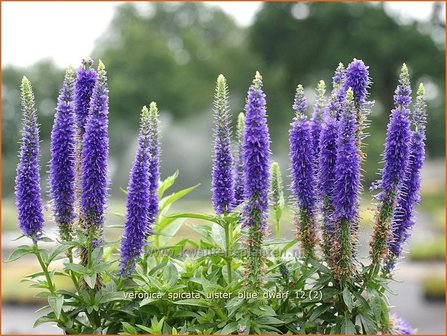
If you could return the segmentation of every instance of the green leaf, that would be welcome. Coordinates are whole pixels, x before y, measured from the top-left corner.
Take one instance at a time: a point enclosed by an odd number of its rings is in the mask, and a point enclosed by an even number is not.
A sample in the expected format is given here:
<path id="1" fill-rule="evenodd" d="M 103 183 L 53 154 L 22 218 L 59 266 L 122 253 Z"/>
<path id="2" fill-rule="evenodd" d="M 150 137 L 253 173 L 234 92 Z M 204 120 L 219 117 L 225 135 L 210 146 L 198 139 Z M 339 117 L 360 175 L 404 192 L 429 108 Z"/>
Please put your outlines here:
<path id="1" fill-rule="evenodd" d="M 49 315 L 39 317 L 34 323 L 33 326 L 34 329 L 42 324 L 47 323 L 57 322 L 57 318 L 50 316 L 55 314 L 47 314 Z"/>
<path id="2" fill-rule="evenodd" d="M 144 331 L 149 334 L 153 334 L 153 330 L 152 329 L 145 326 L 144 325 L 136 324 L 136 326 Z"/>
<path id="3" fill-rule="evenodd" d="M 43 237 L 40 238 L 39 241 L 44 242 L 50 243 L 54 242 L 54 240 L 48 237 L 43 236 Z"/>
<path id="4" fill-rule="evenodd" d="M 166 190 L 167 190 L 173 185 L 179 174 L 179 173 L 178 169 L 174 174 L 170 176 L 160 183 L 160 185 L 158 188 L 158 198 L 161 199 L 162 199 L 163 196 Z"/>
<path id="5" fill-rule="evenodd" d="M 174 237 L 185 221 L 181 219 L 173 219 L 170 223 L 161 229 L 162 235 L 161 234 L 158 238 L 160 245 L 160 246 L 164 246 L 166 244 L 170 241 L 172 237 Z M 158 232 L 160 232 L 160 228 L 158 228 Z"/>
<path id="6" fill-rule="evenodd" d="M 183 218 L 194 219 L 198 219 L 219 224 L 219 221 L 217 217 L 212 215 L 208 215 L 193 213 L 176 213 L 178 214 L 173 214 L 168 216 L 168 218 Z"/>
<path id="7" fill-rule="evenodd" d="M 225 243 L 225 232 L 223 228 L 219 225 L 217 224 L 213 224 L 211 228 L 211 236 L 213 240 L 216 244 L 219 247 L 224 251 L 226 250 Z"/>
<path id="8" fill-rule="evenodd" d="M 121 322 L 121 323 L 123 326 L 123 331 L 128 334 L 138 334 L 136 329 L 132 325 L 127 322 Z"/>
<path id="9" fill-rule="evenodd" d="M 354 307 L 351 294 L 348 288 L 346 286 L 343 291 L 343 300 L 344 302 L 348 308 L 349 312 L 352 312 L 353 307 Z"/>
<path id="10" fill-rule="evenodd" d="M 224 335 L 230 334 L 236 331 L 238 327 L 238 323 L 236 322 L 232 322 L 228 324 L 224 327 L 224 328 L 220 330 L 217 334 Z"/>
<path id="11" fill-rule="evenodd" d="M 192 278 L 188 280 L 190 281 L 202 285 L 202 286 L 205 291 L 211 289 L 223 289 L 223 287 L 216 283 L 212 281 L 208 280 L 204 278 Z"/>
<path id="12" fill-rule="evenodd" d="M 356 334 L 356 330 L 355 326 L 349 318 L 345 316 L 342 321 L 341 326 L 341 334 L 349 335 Z"/>
<path id="13" fill-rule="evenodd" d="M 204 299 L 186 299 L 182 300 L 178 300 L 173 302 L 174 304 L 181 305 L 185 305 L 203 307 L 208 307 L 208 305 Z"/>
<path id="14" fill-rule="evenodd" d="M 163 274 L 163 278 L 165 282 L 167 282 L 170 287 L 171 287 L 177 282 L 178 278 L 178 272 L 175 266 L 171 263 L 169 263 L 164 269 Z"/>
<path id="15" fill-rule="evenodd" d="M 373 320 L 367 315 L 362 313 L 362 314 L 359 315 L 364 329 L 364 333 L 371 335 L 373 335 L 377 334 L 377 329 L 375 324 Z"/>
<path id="16" fill-rule="evenodd" d="M 56 259 L 58 256 L 66 251 L 72 247 L 69 245 L 58 245 L 54 251 L 53 249 L 53 251 L 49 257 L 48 261 L 49 263 Z"/>
<path id="17" fill-rule="evenodd" d="M 159 203 L 159 210 L 160 214 L 162 214 L 168 210 L 171 204 L 187 195 L 188 194 L 200 185 L 201 184 L 197 184 L 197 185 L 184 189 L 181 190 L 161 199 Z"/>
<path id="18" fill-rule="evenodd" d="M 382 309 L 380 297 L 379 298 L 375 291 L 374 292 L 370 292 L 370 305 L 371 309 L 373 312 L 376 320 L 380 320 L 381 316 Z"/>
<path id="19" fill-rule="evenodd" d="M 317 318 L 331 308 L 330 307 L 329 305 L 320 305 L 312 311 L 312 313 L 308 319 L 308 322 L 311 322 L 317 319 Z"/>
<path id="20" fill-rule="evenodd" d="M 59 295 L 57 296 L 52 296 L 48 297 L 48 302 L 54 313 L 57 319 L 59 319 L 61 314 L 62 308 L 64 301 L 64 300 L 63 296 Z"/>
<path id="21" fill-rule="evenodd" d="M 11 262 L 17 260 L 26 255 L 34 253 L 32 245 L 21 245 L 14 250 L 5 262 Z"/>
<path id="22" fill-rule="evenodd" d="M 66 263 L 65 266 L 66 269 L 69 270 L 76 272 L 74 273 L 84 274 L 88 271 L 87 270 L 84 266 L 78 264 L 72 263 Z"/>
<path id="23" fill-rule="evenodd" d="M 34 297 L 39 298 L 48 298 L 51 293 L 47 291 L 43 291 L 43 292 L 36 293 L 34 296 Z"/>
<path id="24" fill-rule="evenodd" d="M 255 320 L 256 325 L 257 324 L 272 325 L 277 325 L 284 324 L 284 321 L 281 320 L 272 316 L 262 316 Z"/>
<path id="25" fill-rule="evenodd" d="M 97 274 L 98 273 L 94 273 L 92 274 L 84 274 L 83 278 L 84 280 L 91 289 L 94 289 L 96 284 Z"/>

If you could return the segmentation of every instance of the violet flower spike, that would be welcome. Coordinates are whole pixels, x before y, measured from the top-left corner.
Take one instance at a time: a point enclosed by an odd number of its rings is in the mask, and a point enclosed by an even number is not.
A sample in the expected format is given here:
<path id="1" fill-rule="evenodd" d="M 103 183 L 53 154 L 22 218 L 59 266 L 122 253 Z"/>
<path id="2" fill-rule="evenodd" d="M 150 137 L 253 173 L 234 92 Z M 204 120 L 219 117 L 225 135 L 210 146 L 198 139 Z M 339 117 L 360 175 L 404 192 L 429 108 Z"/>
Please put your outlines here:
<path id="1" fill-rule="evenodd" d="M 231 137 L 229 123 L 229 114 L 228 91 L 226 80 L 223 75 L 219 75 L 217 79 L 214 106 L 214 150 L 212 174 L 212 189 L 213 195 L 212 199 L 215 212 L 219 215 L 230 213 L 234 203 L 233 161 L 231 146 Z"/>
<path id="2" fill-rule="evenodd" d="M 76 126 L 76 142 L 75 165 L 75 208 L 79 217 L 81 209 L 82 179 L 81 154 L 82 156 L 82 139 L 85 132 L 85 128 L 89 113 L 92 94 L 97 81 L 97 72 L 92 68 L 93 60 L 89 56 L 82 60 L 82 65 L 78 68 L 74 91 L 74 110 Z"/>
<path id="3" fill-rule="evenodd" d="M 245 116 L 242 111 L 238 116 L 236 132 L 237 140 L 237 151 L 235 163 L 234 168 L 234 186 L 235 190 L 234 195 L 234 206 L 236 207 L 244 202 L 244 164 L 243 143 L 244 121 Z"/>
<path id="4" fill-rule="evenodd" d="M 159 115 L 157 106 L 155 102 L 151 102 L 149 106 L 149 112 L 148 117 L 149 121 L 149 164 L 148 168 L 150 177 L 149 178 L 150 190 L 149 197 L 148 220 L 148 229 L 147 234 L 152 234 L 152 229 L 157 217 L 159 208 L 158 191 L 160 176 L 160 146 L 159 123 L 158 117 Z"/>
<path id="5" fill-rule="evenodd" d="M 80 134 L 81 138 L 85 132 L 85 126 L 87 121 L 88 113 L 89 115 L 90 102 L 97 79 L 97 75 L 96 71 L 92 67 L 93 61 L 90 57 L 86 57 L 86 58 L 82 60 L 82 66 L 78 69 L 75 87 L 75 101 L 74 105 L 76 120 L 77 127 Z"/>
<path id="6" fill-rule="evenodd" d="M 383 155 L 384 161 L 384 166 L 382 172 L 382 178 L 380 182 L 381 191 L 378 197 L 379 202 L 378 207 L 378 213 L 373 235 L 370 254 L 374 264 L 378 265 L 387 254 L 387 242 L 389 241 L 391 232 L 391 224 L 399 183 L 403 179 L 408 162 L 409 152 L 410 135 L 409 106 L 411 102 L 411 94 L 410 81 L 407 66 L 404 64 L 401 71 L 399 83 L 394 95 L 395 107 L 392 111 L 388 126 L 385 147 Z"/>
<path id="7" fill-rule="evenodd" d="M 302 244 L 307 257 L 313 257 L 316 243 L 315 222 L 315 215 L 316 197 L 314 188 L 315 184 L 313 155 L 311 125 L 307 118 L 306 113 L 307 106 L 302 85 L 297 85 L 296 94 L 293 107 L 296 114 L 291 126 L 289 133 L 289 154 L 292 180 L 291 189 L 294 197 L 296 198 L 298 209 L 297 219 L 298 223 L 298 237 Z"/>
<path id="8" fill-rule="evenodd" d="M 99 60 L 98 71 L 98 80 L 95 86 L 90 106 L 89 117 L 87 121 L 85 133 L 83 137 L 82 154 L 82 184 L 81 207 L 81 213 L 87 227 L 101 227 L 104 220 L 104 213 L 107 196 L 108 181 L 107 174 L 109 146 L 108 129 L 108 93 L 106 71 L 103 63 Z"/>
<path id="9" fill-rule="evenodd" d="M 346 70 L 346 79 L 344 83 L 344 89 L 352 88 L 354 96 L 354 100 L 357 106 L 361 106 L 365 103 L 368 93 L 368 89 L 370 85 L 369 71 L 368 70 L 369 67 L 365 65 L 363 61 L 361 60 L 354 59 L 348 66 Z"/>
<path id="10" fill-rule="evenodd" d="M 146 240 L 148 230 L 150 201 L 150 194 L 153 192 L 150 184 L 151 174 L 149 169 L 151 157 L 150 148 L 153 141 L 152 136 L 152 129 L 150 111 L 144 105 L 141 115 L 140 130 L 137 149 L 134 162 L 130 174 L 128 188 L 125 227 L 121 247 L 120 273 L 123 276 L 131 275 L 134 270 L 136 262 L 142 253 Z"/>
<path id="11" fill-rule="evenodd" d="M 334 217 L 338 226 L 338 243 L 339 250 L 337 254 L 337 263 L 340 267 L 337 275 L 341 278 L 346 277 L 352 270 L 353 242 L 357 239 L 358 201 L 358 197 L 360 189 L 360 157 L 356 145 L 356 138 L 355 134 L 356 130 L 355 109 L 352 90 L 348 89 L 346 96 L 346 100 L 339 124 L 337 143 L 337 153 L 335 167 L 335 181 L 333 195 Z"/>
<path id="12" fill-rule="evenodd" d="M 30 237 L 35 244 L 41 238 L 44 221 L 40 183 L 39 150 L 39 130 L 37 122 L 37 111 L 35 105 L 35 99 L 30 81 L 24 76 L 21 83 L 21 104 L 23 116 L 22 123 L 22 134 L 19 156 L 19 160 L 16 171 L 15 192 L 15 198 L 18 215 L 18 225 L 24 235 Z"/>
<path id="13" fill-rule="evenodd" d="M 71 240 L 72 225 L 75 218 L 75 211 L 74 207 L 75 199 L 75 162 L 76 140 L 76 124 L 73 104 L 74 94 L 74 83 L 75 81 L 73 69 L 70 67 L 66 70 L 64 82 L 59 94 L 53 128 L 51 134 L 51 155 L 49 177 L 49 192 L 52 200 L 55 220 L 59 227 L 61 239 L 66 241 Z"/>
<path id="14" fill-rule="evenodd" d="M 425 154 L 425 137 L 426 107 L 425 90 L 422 84 L 420 84 L 417 94 L 415 109 L 412 120 L 415 129 L 411 133 L 410 146 L 409 144 L 410 152 L 407 169 L 400 185 L 391 226 L 391 236 L 388 242 L 389 255 L 388 255 L 384 271 L 389 272 L 395 267 L 395 263 L 398 259 L 402 252 L 403 246 L 409 236 L 409 232 L 414 224 L 414 208 L 420 198 L 419 194 L 421 179 L 420 173 L 424 162 Z"/>
<path id="15" fill-rule="evenodd" d="M 407 334 L 410 335 L 415 334 L 415 330 L 410 326 L 410 324 L 395 314 L 390 314 L 389 319 L 389 331 L 388 329 L 389 334 L 394 335 L 403 335 Z"/>
<path id="16" fill-rule="evenodd" d="M 262 244 L 266 228 L 266 220 L 268 209 L 268 197 L 270 182 L 270 138 L 268 130 L 266 115 L 266 102 L 265 95 L 262 89 L 262 77 L 257 71 L 253 83 L 249 89 L 245 107 L 245 114 L 243 140 L 244 166 L 244 180 L 245 206 L 243 212 L 243 227 L 248 228 L 248 234 L 247 241 L 249 257 L 247 266 L 246 264 L 248 286 L 259 289 L 262 282 L 261 279 L 264 267 L 264 263 L 262 253 Z"/>
<path id="17" fill-rule="evenodd" d="M 319 162 L 318 179 L 317 179 L 319 195 L 322 201 L 321 203 L 323 227 L 323 251 L 328 262 L 330 262 L 333 256 L 331 249 L 332 249 L 336 231 L 335 230 L 335 222 L 333 216 L 333 198 L 335 178 L 335 167 L 337 156 L 337 148 L 338 124 L 333 113 L 329 112 L 324 116 L 320 138 L 320 151 Z"/>

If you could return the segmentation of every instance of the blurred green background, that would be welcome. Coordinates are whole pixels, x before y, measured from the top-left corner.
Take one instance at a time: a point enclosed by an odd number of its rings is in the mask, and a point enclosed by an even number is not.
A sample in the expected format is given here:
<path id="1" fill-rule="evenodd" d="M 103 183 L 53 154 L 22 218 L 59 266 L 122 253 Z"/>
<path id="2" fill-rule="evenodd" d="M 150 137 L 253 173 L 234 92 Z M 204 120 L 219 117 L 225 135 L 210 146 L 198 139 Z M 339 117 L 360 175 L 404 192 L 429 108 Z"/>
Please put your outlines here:
<path id="1" fill-rule="evenodd" d="M 225 75 L 229 84 L 232 115 L 235 124 L 237 114 L 243 110 L 246 93 L 256 69 L 262 73 L 268 105 L 268 124 L 271 132 L 273 159 L 279 161 L 288 186 L 288 128 L 293 115 L 291 108 L 295 88 L 298 83 L 304 84 L 311 107 L 315 98 L 315 87 L 320 79 L 325 80 L 329 91 L 333 72 L 340 61 L 347 65 L 353 58 L 362 59 L 369 67 L 372 80 L 370 99 L 375 101 L 367 140 L 364 185 L 366 191 L 378 175 L 386 128 L 400 66 L 406 62 L 410 70 L 414 91 L 420 81 L 426 86 L 429 110 L 427 133 L 427 160 L 423 174 L 422 197 L 414 233 L 409 245 L 411 262 L 402 267 L 401 278 L 411 274 L 410 286 L 401 284 L 396 290 L 418 298 L 414 304 L 427 312 L 435 323 L 397 302 L 398 307 L 415 326 L 426 332 L 444 332 L 443 304 L 420 306 L 438 300 L 443 301 L 445 282 L 444 276 L 445 198 L 444 162 L 445 158 L 445 96 L 445 24 L 443 3 L 426 3 L 432 15 L 426 20 L 403 19 L 390 14 L 384 3 L 263 3 L 249 26 L 240 26 L 231 15 L 219 8 L 201 3 L 128 3 L 118 6 L 108 29 L 98 40 L 91 55 L 96 61 L 100 57 L 108 71 L 110 95 L 110 211 L 123 210 L 125 199 L 119 188 L 125 188 L 135 149 L 139 115 L 142 106 L 153 100 L 157 102 L 161 112 L 162 142 L 162 177 L 166 177 L 176 170 L 181 170 L 177 188 L 202 184 L 182 205 L 184 209 L 210 211 L 210 180 L 212 145 L 212 102 L 216 77 L 221 73 Z M 46 190 L 46 164 L 49 160 L 49 141 L 57 95 L 65 71 L 49 60 L 41 60 L 28 67 L 6 66 L 2 68 L 2 221 L 4 253 L 14 247 L 10 240 L 17 235 L 13 194 L 20 125 L 19 84 L 25 73 L 34 86 L 41 127 L 42 186 Z M 31 293 L 16 283 L 22 274 L 32 271 L 34 263 L 26 260 L 17 265 L 4 265 L 3 302 L 32 303 Z M 366 192 L 363 203 L 363 251 L 366 255 L 371 226 L 370 195 Z M 293 234 L 291 226 L 285 222 L 286 237 Z"/>

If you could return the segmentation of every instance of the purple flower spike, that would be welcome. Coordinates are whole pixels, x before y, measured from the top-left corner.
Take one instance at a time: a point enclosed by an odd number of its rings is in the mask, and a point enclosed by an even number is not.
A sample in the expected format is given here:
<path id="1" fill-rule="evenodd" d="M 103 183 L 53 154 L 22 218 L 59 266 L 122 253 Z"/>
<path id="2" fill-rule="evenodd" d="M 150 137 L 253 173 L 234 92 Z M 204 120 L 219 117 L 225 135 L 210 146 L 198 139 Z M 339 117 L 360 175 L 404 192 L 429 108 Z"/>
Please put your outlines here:
<path id="1" fill-rule="evenodd" d="M 90 102 L 97 79 L 97 74 L 95 70 L 91 67 L 93 64 L 93 60 L 88 57 L 82 60 L 82 66 L 78 69 L 75 87 L 75 102 L 74 106 L 77 126 L 81 137 L 85 132 L 85 128 L 87 117 L 89 112 Z"/>
<path id="2" fill-rule="evenodd" d="M 389 253 L 385 268 L 388 272 L 393 269 L 397 260 L 402 252 L 403 245 L 409 236 L 409 232 L 414 224 L 413 214 L 415 205 L 419 200 L 420 181 L 421 179 L 420 174 L 423 164 L 425 156 L 425 133 L 426 113 L 425 90 L 421 83 L 418 90 L 413 119 L 414 130 L 411 134 L 409 159 L 407 168 L 399 189 L 396 206 L 393 216 L 391 230 L 392 234 L 388 244 Z"/>
<path id="3" fill-rule="evenodd" d="M 298 202 L 298 206 L 310 214 L 314 211 L 315 202 L 314 185 L 314 180 L 312 168 L 312 158 L 313 152 L 311 127 L 306 115 L 307 106 L 302 85 L 297 86 L 294 108 L 296 115 L 291 126 L 289 133 L 289 151 L 291 167 L 292 191 Z"/>
<path id="4" fill-rule="evenodd" d="M 249 227 L 259 223 L 263 228 L 265 224 L 266 213 L 268 209 L 268 194 L 270 182 L 270 140 L 266 117 L 266 104 L 265 95 L 262 89 L 262 76 L 257 72 L 253 83 L 248 92 L 247 101 L 245 107 L 245 119 L 243 144 L 244 156 L 244 174 L 245 196 L 247 203 L 245 211 L 245 225 Z M 256 216 L 251 215 L 256 212 Z"/>
<path id="5" fill-rule="evenodd" d="M 213 204 L 215 212 L 219 215 L 231 212 L 234 202 L 233 162 L 230 137 L 229 118 L 228 89 L 224 75 L 219 75 L 217 81 L 214 106 L 214 121 L 215 125 L 214 132 L 214 156 L 212 174 L 212 180 Z"/>
<path id="6" fill-rule="evenodd" d="M 89 115 L 86 126 L 82 144 L 82 181 L 81 212 L 84 220 L 87 227 L 94 226 L 99 227 L 103 224 L 105 204 L 106 204 L 108 182 L 107 173 L 107 165 L 109 148 L 108 129 L 108 93 L 106 71 L 103 63 L 99 60 L 98 71 L 98 80 L 95 86 L 91 101 Z"/>
<path id="7" fill-rule="evenodd" d="M 54 123 L 51 135 L 51 154 L 49 184 L 50 193 L 53 203 L 55 220 L 59 227 L 61 238 L 64 240 L 70 240 L 71 227 L 75 217 L 74 205 L 75 199 L 75 162 L 76 140 L 76 129 L 73 102 L 74 73 L 72 68 L 68 68 L 66 72 L 64 82 L 59 94 Z"/>
<path id="8" fill-rule="evenodd" d="M 291 126 L 289 133 L 289 151 L 291 170 L 291 178 L 292 182 L 291 189 L 293 194 L 297 201 L 298 207 L 298 235 L 307 256 L 312 257 L 314 254 L 314 247 L 316 243 L 315 226 L 315 205 L 316 201 L 314 187 L 315 187 L 314 168 L 311 126 L 305 113 L 307 106 L 303 88 L 298 84 L 293 108 L 296 114 Z"/>
<path id="9" fill-rule="evenodd" d="M 337 140 L 337 156 L 335 166 L 335 181 L 333 195 L 334 218 L 338 226 L 338 243 L 339 250 L 336 257 L 339 268 L 336 275 L 342 278 L 350 274 L 352 267 L 352 261 L 353 251 L 357 238 L 358 197 L 360 189 L 360 158 L 356 144 L 356 112 L 354 104 L 353 91 L 348 89 L 344 106 L 339 125 Z"/>
<path id="10" fill-rule="evenodd" d="M 353 105 L 353 92 L 348 89 L 345 107 L 340 122 L 337 143 L 337 156 L 335 168 L 334 203 L 335 216 L 338 221 L 345 219 L 349 222 L 353 222 L 356 218 L 357 214 L 356 204 L 360 185 L 360 160 L 357 154 L 355 134 L 356 130 L 355 113 L 355 109 Z"/>
<path id="11" fill-rule="evenodd" d="M 234 170 L 234 186 L 235 190 L 234 197 L 235 198 L 234 207 L 238 206 L 243 203 L 244 199 L 244 166 L 243 143 L 244 121 L 245 116 L 243 112 L 241 112 L 238 117 L 237 128 L 237 153 Z"/>
<path id="12" fill-rule="evenodd" d="M 377 219 L 371 243 L 372 248 L 370 253 L 374 264 L 378 265 L 387 253 L 387 243 L 390 239 L 391 223 L 397 193 L 400 181 L 403 179 L 408 162 L 410 137 L 409 105 L 411 102 L 411 94 L 410 81 L 407 67 L 404 63 L 402 67 L 399 84 L 395 92 L 394 99 L 396 106 L 392 111 L 388 126 L 385 147 L 383 155 L 384 159 L 384 167 L 382 171 L 382 178 L 380 182 L 381 191 L 378 197 L 379 202 Z"/>
<path id="13" fill-rule="evenodd" d="M 352 87 L 355 102 L 360 106 L 363 105 L 366 100 L 367 96 L 367 91 L 370 84 L 369 73 L 368 68 L 362 60 L 354 59 L 348 66 L 346 70 L 346 81 L 344 82 L 344 86 L 345 90 Z"/>
<path id="14" fill-rule="evenodd" d="M 37 112 L 35 106 L 35 100 L 31 84 L 27 78 L 23 77 L 21 85 L 21 103 L 23 116 L 22 137 L 19 156 L 19 160 L 16 172 L 16 185 L 15 189 L 16 205 L 18 213 L 18 224 L 23 234 L 29 237 L 35 242 L 41 238 L 44 222 L 40 183 L 39 160 L 39 131 L 37 121 Z"/>
<path id="15" fill-rule="evenodd" d="M 127 204 L 127 209 L 124 234 L 121 245 L 121 254 L 120 267 L 122 276 L 130 275 L 134 270 L 136 261 L 140 256 L 145 245 L 148 228 L 150 203 L 151 186 L 150 183 L 151 175 L 149 169 L 151 156 L 150 150 L 152 139 L 151 122 L 150 111 L 144 106 L 142 112 L 141 117 L 140 132 L 138 140 L 138 146 L 134 162 L 130 174 L 128 187 Z"/>
<path id="16" fill-rule="evenodd" d="M 262 77 L 257 71 L 253 83 L 249 89 L 245 107 L 245 114 L 243 140 L 244 166 L 244 180 L 245 204 L 243 214 L 243 226 L 248 229 L 248 235 L 246 240 L 249 257 L 246 267 L 247 273 L 247 284 L 249 287 L 259 289 L 262 282 L 262 275 L 264 271 L 264 260 L 262 250 L 262 244 L 266 228 L 266 220 L 268 209 L 268 198 L 270 182 L 270 140 L 266 117 L 266 102 L 265 95 L 262 89 Z"/>
<path id="17" fill-rule="evenodd" d="M 323 236 L 323 251 L 328 261 L 332 258 L 332 254 L 330 251 L 333 245 L 335 230 L 333 215 L 333 197 L 335 178 L 335 167 L 337 155 L 336 156 L 337 148 L 338 124 L 333 114 L 329 113 L 323 118 L 322 128 L 320 136 L 320 151 L 318 177 L 318 188 L 320 197 L 322 201 Z"/>
<path id="18" fill-rule="evenodd" d="M 148 128 L 149 134 L 149 168 L 148 166 L 150 177 L 149 176 L 150 188 L 149 200 L 148 219 L 148 234 L 152 233 L 152 227 L 156 220 L 158 213 L 159 204 L 158 203 L 158 189 L 160 177 L 160 147 L 159 130 L 158 109 L 155 102 L 151 102 L 149 106 L 149 130 Z"/>
<path id="19" fill-rule="evenodd" d="M 390 314 L 389 321 L 389 333 L 392 335 L 403 335 L 408 334 L 410 335 L 415 333 L 415 332 L 408 322 L 407 322 L 401 318 L 394 314 Z"/>

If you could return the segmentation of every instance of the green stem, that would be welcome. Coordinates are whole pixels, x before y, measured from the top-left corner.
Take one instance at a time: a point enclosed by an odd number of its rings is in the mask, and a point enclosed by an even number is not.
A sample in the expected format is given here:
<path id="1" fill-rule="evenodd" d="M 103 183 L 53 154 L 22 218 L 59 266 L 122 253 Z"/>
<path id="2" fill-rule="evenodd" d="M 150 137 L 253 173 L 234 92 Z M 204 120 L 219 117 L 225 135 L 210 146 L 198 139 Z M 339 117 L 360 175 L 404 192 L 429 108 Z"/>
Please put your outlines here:
<path id="1" fill-rule="evenodd" d="M 225 234 L 226 254 L 226 258 L 225 258 L 227 266 L 228 281 L 229 285 L 232 281 L 232 254 L 231 250 L 232 242 L 232 225 L 231 220 L 227 221 L 226 220 L 225 230 Z"/>
<path id="2" fill-rule="evenodd" d="M 277 239 L 280 239 L 280 222 L 279 220 L 275 222 L 275 235 Z"/>
<path id="3" fill-rule="evenodd" d="M 69 273 L 73 283 L 75 287 L 77 292 L 79 293 L 80 289 L 75 273 L 71 270 L 70 269 Z M 71 247 L 68 251 L 67 256 L 68 254 L 69 263 L 72 264 L 73 262 L 73 258 L 72 249 Z"/>
<path id="4" fill-rule="evenodd" d="M 34 242 L 34 252 L 37 258 L 48 283 L 49 289 L 49 290 L 53 295 L 55 292 L 55 288 L 50 275 L 48 271 L 48 267 L 47 266 L 44 262 L 41 256 L 40 251 L 38 247 L 37 242 Z"/>

